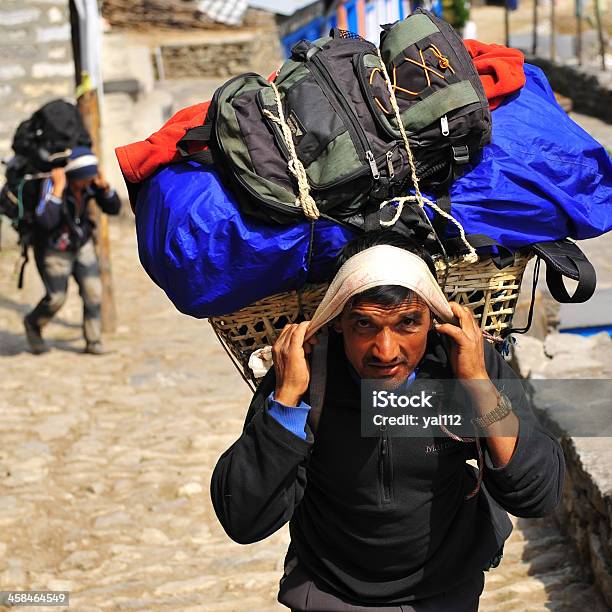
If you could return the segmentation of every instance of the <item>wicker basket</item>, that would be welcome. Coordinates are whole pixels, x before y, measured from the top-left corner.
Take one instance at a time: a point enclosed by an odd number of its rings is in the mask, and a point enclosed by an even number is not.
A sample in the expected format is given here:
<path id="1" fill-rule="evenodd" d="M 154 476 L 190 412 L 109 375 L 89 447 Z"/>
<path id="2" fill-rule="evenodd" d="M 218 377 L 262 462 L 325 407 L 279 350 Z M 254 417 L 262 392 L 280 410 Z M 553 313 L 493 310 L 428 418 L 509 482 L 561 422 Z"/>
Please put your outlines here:
<path id="1" fill-rule="evenodd" d="M 249 357 L 253 351 L 263 346 L 273 344 L 278 334 L 287 323 L 299 322 L 312 316 L 325 293 L 327 284 L 307 286 L 299 291 L 284 292 L 267 297 L 228 315 L 211 317 L 209 321 L 223 346 L 240 372 L 248 383 L 258 384 L 247 364 Z M 499 271 L 490 258 L 485 258 L 474 264 L 465 263 L 462 259 L 451 260 L 448 270 L 438 272 L 438 280 L 442 286 L 446 274 L 446 282 L 443 288 L 448 299 L 466 305 L 472 310 L 482 329 L 496 336 L 511 325 L 524 271 L 532 253 L 516 253 L 514 264 Z"/>

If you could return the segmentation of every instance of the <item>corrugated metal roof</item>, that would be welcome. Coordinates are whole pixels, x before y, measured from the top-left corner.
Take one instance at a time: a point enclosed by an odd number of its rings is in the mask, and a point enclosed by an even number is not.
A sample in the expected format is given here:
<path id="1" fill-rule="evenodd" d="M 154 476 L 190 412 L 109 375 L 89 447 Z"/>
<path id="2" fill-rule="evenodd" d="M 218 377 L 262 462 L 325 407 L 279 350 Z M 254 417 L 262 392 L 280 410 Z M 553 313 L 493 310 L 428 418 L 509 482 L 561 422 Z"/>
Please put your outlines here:
<path id="1" fill-rule="evenodd" d="M 315 3 L 316 0 L 249 0 L 248 4 L 253 8 L 264 10 L 285 16 L 289 16 L 293 14 L 297 11 Z"/>
<path id="2" fill-rule="evenodd" d="M 223 23 L 229 25 L 239 25 L 242 21 L 245 12 L 248 6 L 248 0 L 199 0 L 197 6 L 199 11 L 216 22 Z"/>

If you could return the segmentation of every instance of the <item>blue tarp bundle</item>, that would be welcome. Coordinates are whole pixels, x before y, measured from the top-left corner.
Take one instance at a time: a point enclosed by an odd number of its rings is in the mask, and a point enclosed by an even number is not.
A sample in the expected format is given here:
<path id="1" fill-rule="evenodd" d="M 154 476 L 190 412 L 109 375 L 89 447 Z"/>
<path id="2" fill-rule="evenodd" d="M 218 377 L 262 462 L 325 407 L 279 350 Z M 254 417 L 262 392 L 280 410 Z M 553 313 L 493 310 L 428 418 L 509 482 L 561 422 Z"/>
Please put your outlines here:
<path id="1" fill-rule="evenodd" d="M 492 113 L 492 143 L 484 149 L 480 163 L 453 184 L 450 191 L 453 214 L 470 233 L 482 233 L 492 237 L 505 246 L 513 250 L 535 242 L 562 238 L 587 239 L 603 234 L 612 228 L 612 161 L 604 148 L 568 117 L 556 101 L 547 79 L 539 68 L 525 63 L 526 85 L 516 94 L 510 97 Z"/>
<path id="2" fill-rule="evenodd" d="M 139 253 L 143 266 L 181 312 L 200 318 L 232 312 L 268 295 L 301 287 L 307 281 L 318 282 L 324 279 L 336 253 L 354 235 L 350 230 L 327 220 L 316 221 L 310 270 L 307 266 L 311 224 L 303 222 L 288 226 L 268 225 L 256 219 L 242 215 L 230 192 L 225 189 L 216 174 L 192 163 L 167 166 L 145 182 L 139 192 L 136 210 L 136 219 Z M 558 105 L 545 77 L 539 68 L 525 64 L 526 86 L 493 112 L 492 143 L 483 150 L 481 161 L 454 183 L 451 189 L 452 214 L 463 226 L 468 234 L 485 234 L 512 250 L 537 242 L 568 237 L 583 239 L 600 235 L 612 229 L 612 162 L 605 149 L 572 121 Z M 449 223 L 449 238 L 455 228 Z"/>

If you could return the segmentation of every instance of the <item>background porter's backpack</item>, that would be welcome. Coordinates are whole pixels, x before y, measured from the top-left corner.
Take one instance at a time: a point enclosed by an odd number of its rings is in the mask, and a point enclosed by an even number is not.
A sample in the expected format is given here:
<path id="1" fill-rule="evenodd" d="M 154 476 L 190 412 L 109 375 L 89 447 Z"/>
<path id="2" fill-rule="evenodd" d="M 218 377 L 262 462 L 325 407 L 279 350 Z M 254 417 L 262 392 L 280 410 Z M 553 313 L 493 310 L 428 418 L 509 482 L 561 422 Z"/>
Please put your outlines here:
<path id="1" fill-rule="evenodd" d="M 35 222 L 35 209 L 40 199 L 43 180 L 47 177 L 52 168 L 65 166 L 74 146 L 92 146 L 91 137 L 85 128 L 79 111 L 76 105 L 58 98 L 40 107 L 29 119 L 21 122 L 14 133 L 12 145 L 15 156 L 6 163 L 5 174 L 6 181 L 0 193 L 0 213 L 8 217 L 19 236 L 19 242 L 22 252 L 23 262 L 19 276 L 18 287 L 22 287 L 25 264 L 28 260 L 28 250 L 37 239 L 37 230 Z"/>

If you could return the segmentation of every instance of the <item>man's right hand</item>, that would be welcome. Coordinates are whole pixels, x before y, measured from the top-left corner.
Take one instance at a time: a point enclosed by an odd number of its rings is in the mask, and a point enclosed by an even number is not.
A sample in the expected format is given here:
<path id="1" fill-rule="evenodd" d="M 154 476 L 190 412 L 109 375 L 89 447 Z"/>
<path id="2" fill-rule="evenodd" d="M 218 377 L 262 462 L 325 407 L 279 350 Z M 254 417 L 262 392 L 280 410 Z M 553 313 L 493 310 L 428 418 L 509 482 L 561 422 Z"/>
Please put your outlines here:
<path id="1" fill-rule="evenodd" d="M 276 377 L 276 387 L 274 396 L 275 400 L 287 406 L 297 406 L 308 387 L 310 380 L 310 366 L 307 357 L 312 352 L 312 345 L 318 343 L 315 336 L 304 342 L 304 338 L 309 325 L 309 320 L 298 324 L 289 324 L 284 327 L 273 346 L 272 351 Z"/>
<path id="2" fill-rule="evenodd" d="M 53 186 L 52 195 L 58 198 L 62 198 L 67 182 L 67 180 L 64 168 L 59 167 L 51 169 L 51 178 Z"/>

